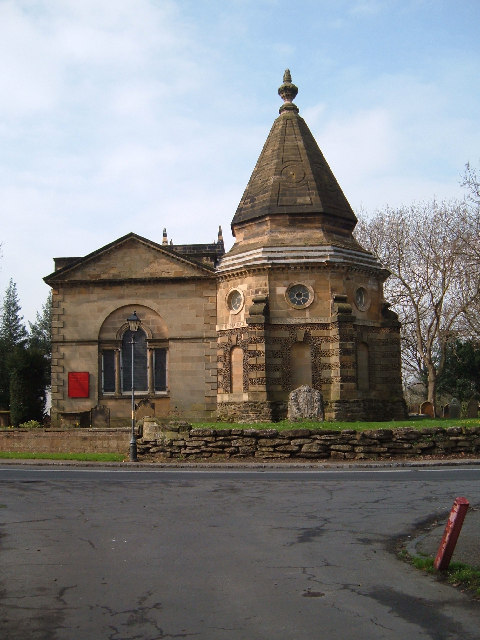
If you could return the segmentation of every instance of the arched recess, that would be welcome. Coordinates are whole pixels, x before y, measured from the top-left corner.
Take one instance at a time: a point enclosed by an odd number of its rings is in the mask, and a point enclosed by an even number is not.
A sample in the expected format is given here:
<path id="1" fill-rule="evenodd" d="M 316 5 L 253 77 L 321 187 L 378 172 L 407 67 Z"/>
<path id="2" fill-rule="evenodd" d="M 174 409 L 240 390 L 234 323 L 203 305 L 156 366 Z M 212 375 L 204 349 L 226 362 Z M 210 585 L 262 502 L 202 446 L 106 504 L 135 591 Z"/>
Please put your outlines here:
<path id="1" fill-rule="evenodd" d="M 141 320 L 140 328 L 134 334 L 134 350 L 133 371 L 135 392 L 151 395 L 167 392 L 168 338 L 166 323 L 160 315 L 146 306 L 134 304 L 120 307 L 109 314 L 102 324 L 99 334 L 99 376 L 102 394 L 118 396 L 130 393 L 132 388 L 132 334 L 125 319 L 135 311 Z"/>
<path id="2" fill-rule="evenodd" d="M 232 393 L 243 392 L 243 348 L 234 345 L 230 352 L 230 387 Z"/>
<path id="3" fill-rule="evenodd" d="M 357 387 L 359 391 L 367 391 L 370 389 L 369 370 L 369 348 L 366 342 L 360 342 L 357 346 Z"/>
<path id="4" fill-rule="evenodd" d="M 291 374 L 291 388 L 292 390 L 304 385 L 312 387 L 312 361 L 310 344 L 303 342 L 295 342 L 291 348 L 291 360 L 290 364 Z"/>

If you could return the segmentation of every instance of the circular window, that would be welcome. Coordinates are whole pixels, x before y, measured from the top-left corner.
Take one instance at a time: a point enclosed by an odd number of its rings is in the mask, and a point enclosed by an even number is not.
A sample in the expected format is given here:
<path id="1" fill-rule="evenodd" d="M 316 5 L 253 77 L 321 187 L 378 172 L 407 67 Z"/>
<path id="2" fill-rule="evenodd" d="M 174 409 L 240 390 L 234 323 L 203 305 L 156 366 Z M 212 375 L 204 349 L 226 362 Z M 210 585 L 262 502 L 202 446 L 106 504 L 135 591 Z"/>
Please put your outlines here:
<path id="1" fill-rule="evenodd" d="M 369 305 L 369 300 L 367 292 L 365 288 L 359 287 L 355 293 L 355 304 L 359 310 L 364 311 L 368 309 Z"/>
<path id="2" fill-rule="evenodd" d="M 293 306 L 297 308 L 304 308 L 310 305 L 313 301 L 313 290 L 309 287 L 303 284 L 297 284 L 293 284 L 288 287 L 286 293 L 286 298 L 289 303 Z"/>
<path id="3" fill-rule="evenodd" d="M 243 306 L 244 302 L 244 297 L 241 291 L 237 289 L 233 289 L 228 293 L 227 298 L 227 305 L 231 312 L 236 313 L 240 311 Z"/>

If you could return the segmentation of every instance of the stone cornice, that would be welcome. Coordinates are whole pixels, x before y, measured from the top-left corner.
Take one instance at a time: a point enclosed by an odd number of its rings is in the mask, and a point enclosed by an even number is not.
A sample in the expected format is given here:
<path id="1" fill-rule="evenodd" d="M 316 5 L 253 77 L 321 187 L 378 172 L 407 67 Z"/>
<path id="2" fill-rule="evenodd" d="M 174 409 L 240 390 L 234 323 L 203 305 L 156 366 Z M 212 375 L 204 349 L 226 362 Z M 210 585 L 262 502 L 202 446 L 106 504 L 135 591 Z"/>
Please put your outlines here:
<path id="1" fill-rule="evenodd" d="M 332 245 L 324 245 L 320 246 L 297 246 L 263 247 L 254 249 L 230 256 L 226 254 L 222 259 L 217 267 L 217 273 L 222 275 L 232 271 L 245 270 L 251 271 L 251 267 L 284 266 L 300 268 L 326 266 L 330 267 L 337 266 L 347 266 L 351 268 L 366 269 L 371 272 L 386 271 L 372 254 Z"/>

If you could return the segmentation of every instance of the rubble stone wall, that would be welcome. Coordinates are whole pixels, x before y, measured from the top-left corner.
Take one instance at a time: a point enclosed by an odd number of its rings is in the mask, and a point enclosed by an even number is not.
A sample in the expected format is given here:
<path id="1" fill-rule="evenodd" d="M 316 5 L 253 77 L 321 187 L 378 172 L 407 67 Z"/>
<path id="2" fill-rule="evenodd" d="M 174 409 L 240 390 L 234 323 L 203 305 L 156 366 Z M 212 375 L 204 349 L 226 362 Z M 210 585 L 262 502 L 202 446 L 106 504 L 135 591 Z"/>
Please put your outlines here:
<path id="1" fill-rule="evenodd" d="M 336 459 L 353 460 L 386 459 L 406 457 L 413 458 L 425 455 L 475 455 L 480 453 L 480 427 L 467 428 L 455 427 L 444 428 L 438 427 L 419 430 L 408 428 L 371 430 L 359 432 L 352 430 L 335 431 L 326 430 L 295 429 L 286 431 L 247 429 L 224 429 L 196 428 L 184 431 L 170 431 L 159 434 L 153 439 L 139 439 L 139 456 L 144 457 L 154 456 L 179 459 L 221 457 L 225 458 L 288 459 Z"/>

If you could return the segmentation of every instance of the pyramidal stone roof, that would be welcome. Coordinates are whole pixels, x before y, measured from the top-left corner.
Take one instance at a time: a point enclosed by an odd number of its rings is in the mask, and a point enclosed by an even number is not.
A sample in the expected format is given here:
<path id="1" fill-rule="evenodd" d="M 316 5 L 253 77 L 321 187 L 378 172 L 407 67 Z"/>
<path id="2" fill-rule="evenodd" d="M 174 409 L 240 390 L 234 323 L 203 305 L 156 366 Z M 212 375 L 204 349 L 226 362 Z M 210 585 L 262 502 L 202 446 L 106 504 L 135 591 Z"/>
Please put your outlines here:
<path id="1" fill-rule="evenodd" d="M 280 115 L 274 123 L 232 221 L 232 229 L 236 225 L 263 217 L 280 214 L 297 215 L 321 214 L 330 216 L 342 222 L 349 229 L 353 229 L 357 220 L 335 177 L 304 120 L 300 117 L 298 107 L 292 103 L 299 89 L 291 82 L 290 72 L 287 68 L 278 92 L 284 103 L 279 109 Z"/>

